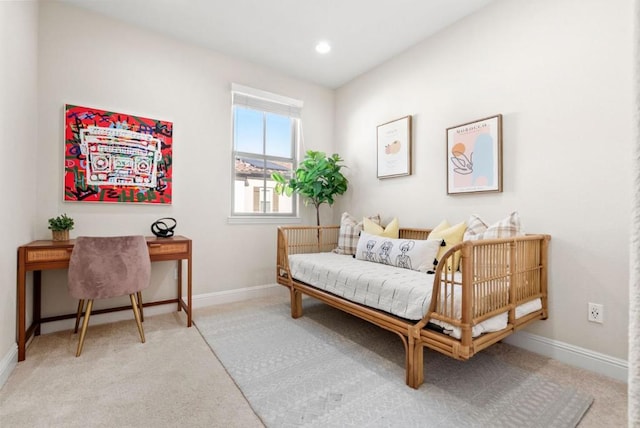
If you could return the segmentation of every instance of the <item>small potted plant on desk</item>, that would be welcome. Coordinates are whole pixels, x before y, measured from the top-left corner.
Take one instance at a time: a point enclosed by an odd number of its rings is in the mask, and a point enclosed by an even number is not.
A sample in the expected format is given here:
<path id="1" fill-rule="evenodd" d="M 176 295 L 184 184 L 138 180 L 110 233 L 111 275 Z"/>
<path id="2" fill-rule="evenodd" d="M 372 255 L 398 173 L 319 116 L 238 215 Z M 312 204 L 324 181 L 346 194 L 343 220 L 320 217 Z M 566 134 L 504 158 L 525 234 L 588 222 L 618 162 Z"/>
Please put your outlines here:
<path id="1" fill-rule="evenodd" d="M 48 219 L 49 224 L 48 228 L 52 230 L 52 241 L 64 241 L 69 240 L 69 230 L 73 229 L 74 225 L 74 220 L 70 217 L 65 214 L 63 214 L 56 217 Z"/>

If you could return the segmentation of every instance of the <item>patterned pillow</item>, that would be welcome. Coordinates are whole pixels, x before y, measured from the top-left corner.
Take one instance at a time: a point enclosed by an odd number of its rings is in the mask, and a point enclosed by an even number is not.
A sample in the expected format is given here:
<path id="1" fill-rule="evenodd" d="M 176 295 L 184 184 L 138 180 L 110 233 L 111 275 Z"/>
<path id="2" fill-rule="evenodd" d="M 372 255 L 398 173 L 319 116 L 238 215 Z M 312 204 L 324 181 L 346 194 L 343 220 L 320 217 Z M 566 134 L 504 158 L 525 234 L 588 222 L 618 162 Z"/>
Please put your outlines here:
<path id="1" fill-rule="evenodd" d="M 467 230 L 464 236 L 465 241 L 466 240 L 493 239 L 520 236 L 524 234 L 522 230 L 520 219 L 518 212 L 514 211 L 507 217 L 489 226 L 476 215 L 472 215 L 469 220 Z"/>
<path id="2" fill-rule="evenodd" d="M 469 219 L 467 223 L 467 228 L 464 234 L 463 240 L 468 241 L 466 240 L 470 240 L 479 239 L 476 237 L 483 233 L 487 230 L 488 226 L 478 215 L 472 214 Z"/>
<path id="3" fill-rule="evenodd" d="M 359 240 L 355 257 L 358 259 L 424 272 L 430 271 L 434 269 L 435 258 L 442 243 L 441 239 L 418 240 L 404 239 L 394 239 L 382 236 L 374 235 L 369 234 L 363 231 Z"/>
<path id="4" fill-rule="evenodd" d="M 338 254 L 355 255 L 360 233 L 363 229 L 363 221 L 358 222 L 356 218 L 352 216 L 346 211 L 342 214 L 338 242 L 338 246 L 332 251 Z M 367 218 L 376 224 L 380 224 L 381 219 L 379 214 Z"/>
<path id="5" fill-rule="evenodd" d="M 397 239 L 399 236 L 399 224 L 397 218 L 395 218 L 384 228 L 380 225 L 364 217 L 363 221 L 364 227 L 364 231 L 370 234 L 392 238 Z"/>

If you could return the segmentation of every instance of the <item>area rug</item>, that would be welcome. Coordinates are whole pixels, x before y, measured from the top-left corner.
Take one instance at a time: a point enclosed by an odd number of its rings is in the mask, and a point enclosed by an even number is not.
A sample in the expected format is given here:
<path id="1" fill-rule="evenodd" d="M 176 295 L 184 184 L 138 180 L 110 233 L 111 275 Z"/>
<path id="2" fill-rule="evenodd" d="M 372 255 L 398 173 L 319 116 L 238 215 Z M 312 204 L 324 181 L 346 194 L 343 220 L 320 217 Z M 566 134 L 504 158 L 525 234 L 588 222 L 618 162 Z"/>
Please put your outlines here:
<path id="1" fill-rule="evenodd" d="M 305 299 L 303 318 L 291 319 L 288 304 L 272 303 L 259 308 L 248 308 L 196 318 L 196 326 L 267 427 L 518 427 L 575 427 L 592 403 L 591 397 L 530 372 L 507 364 L 498 358 L 481 353 L 464 363 L 425 349 L 425 382 L 417 391 L 405 385 L 403 344 L 396 335 L 318 302 Z"/>

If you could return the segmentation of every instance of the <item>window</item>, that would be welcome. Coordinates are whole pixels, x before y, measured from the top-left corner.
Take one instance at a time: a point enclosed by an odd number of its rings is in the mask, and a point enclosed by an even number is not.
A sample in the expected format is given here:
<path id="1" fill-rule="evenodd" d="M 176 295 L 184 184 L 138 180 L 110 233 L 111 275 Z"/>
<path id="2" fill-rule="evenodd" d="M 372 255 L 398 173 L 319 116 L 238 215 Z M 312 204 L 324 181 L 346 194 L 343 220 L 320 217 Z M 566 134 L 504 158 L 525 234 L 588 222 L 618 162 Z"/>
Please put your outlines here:
<path id="1" fill-rule="evenodd" d="M 277 195 L 274 191 L 275 183 L 271 177 L 272 173 L 277 172 L 288 178 L 296 166 L 296 152 L 300 135 L 300 115 L 302 102 L 266 92 L 233 84 L 232 88 L 233 110 L 233 154 L 232 158 L 234 175 L 232 216 L 257 217 L 295 217 L 297 213 L 296 196 Z"/>

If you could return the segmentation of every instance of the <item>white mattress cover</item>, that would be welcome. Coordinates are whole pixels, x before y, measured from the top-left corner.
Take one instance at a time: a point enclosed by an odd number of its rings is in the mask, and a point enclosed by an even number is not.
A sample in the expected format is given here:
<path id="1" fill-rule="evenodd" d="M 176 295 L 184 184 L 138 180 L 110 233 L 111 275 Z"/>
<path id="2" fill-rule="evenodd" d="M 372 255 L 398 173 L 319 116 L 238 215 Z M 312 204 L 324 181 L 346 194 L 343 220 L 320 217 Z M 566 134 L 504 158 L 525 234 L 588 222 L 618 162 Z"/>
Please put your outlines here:
<path id="1" fill-rule="evenodd" d="M 421 319 L 427 311 L 430 303 L 434 275 L 356 259 L 349 255 L 343 255 L 328 252 L 289 255 L 289 262 L 292 278 L 339 296 L 347 300 L 387 312 L 400 317 L 416 321 Z M 483 333 L 504 329 L 508 322 L 508 314 L 505 312 L 486 320 L 472 328 L 473 338 Z M 541 308 L 540 298 L 518 306 L 516 310 L 516 319 Z M 460 329 L 438 320 L 430 321 L 444 328 L 446 333 L 456 338 L 461 338 Z M 456 316 L 460 316 L 461 308 L 460 287 L 456 286 L 454 293 Z M 462 275 L 458 271 L 455 275 Z"/>

